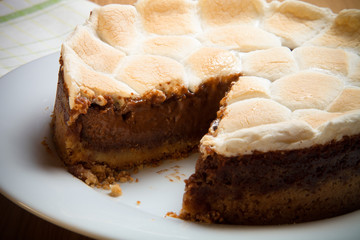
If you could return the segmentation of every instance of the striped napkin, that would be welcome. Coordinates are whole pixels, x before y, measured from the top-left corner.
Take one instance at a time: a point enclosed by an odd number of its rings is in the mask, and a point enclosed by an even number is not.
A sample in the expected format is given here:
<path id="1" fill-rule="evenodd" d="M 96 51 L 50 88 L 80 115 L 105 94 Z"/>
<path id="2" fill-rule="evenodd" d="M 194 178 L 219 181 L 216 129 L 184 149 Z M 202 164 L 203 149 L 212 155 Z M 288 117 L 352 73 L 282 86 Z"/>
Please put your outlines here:
<path id="1" fill-rule="evenodd" d="M 61 44 L 68 34 L 73 31 L 74 27 L 78 24 L 82 24 L 88 17 L 91 10 L 97 5 L 91 2 L 84 0 L 0 0 L 0 77 L 19 66 L 38 58 L 60 50 Z"/>

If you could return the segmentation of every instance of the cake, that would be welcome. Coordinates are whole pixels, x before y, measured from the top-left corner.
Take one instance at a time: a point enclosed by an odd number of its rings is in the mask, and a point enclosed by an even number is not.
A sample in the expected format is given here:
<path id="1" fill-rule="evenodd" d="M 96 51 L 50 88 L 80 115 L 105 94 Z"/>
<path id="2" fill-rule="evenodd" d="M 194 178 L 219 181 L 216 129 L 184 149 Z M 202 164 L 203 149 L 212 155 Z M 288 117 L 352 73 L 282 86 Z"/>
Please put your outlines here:
<path id="1" fill-rule="evenodd" d="M 248 224 L 273 224 L 309 221 L 343 214 L 360 208 L 360 83 L 360 11 L 354 9 L 344 10 L 337 14 L 326 8 L 322 8 L 299 1 L 268 2 L 261 0 L 198 1 L 186 0 L 140 0 L 134 5 L 109 5 L 94 9 L 85 24 L 78 26 L 62 45 L 58 85 L 53 118 L 54 141 L 59 155 L 70 172 L 90 185 L 115 182 L 126 175 L 126 171 L 148 164 L 156 164 L 163 159 L 184 157 L 199 148 L 200 154 L 194 174 L 187 180 L 180 219 L 213 223 Z"/>

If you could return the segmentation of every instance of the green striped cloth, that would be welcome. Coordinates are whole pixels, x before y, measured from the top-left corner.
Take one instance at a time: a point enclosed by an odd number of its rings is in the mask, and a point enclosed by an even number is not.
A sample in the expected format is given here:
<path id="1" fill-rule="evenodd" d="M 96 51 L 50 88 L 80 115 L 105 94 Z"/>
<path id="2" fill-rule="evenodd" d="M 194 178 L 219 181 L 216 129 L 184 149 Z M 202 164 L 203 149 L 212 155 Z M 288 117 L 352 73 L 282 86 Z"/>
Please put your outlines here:
<path id="1" fill-rule="evenodd" d="M 1 76 L 21 65 L 38 58 L 60 50 L 61 44 L 66 37 L 74 28 L 78 24 L 82 24 L 89 15 L 90 11 L 97 5 L 93 3 L 85 0 L 0 0 L 0 76 Z"/>

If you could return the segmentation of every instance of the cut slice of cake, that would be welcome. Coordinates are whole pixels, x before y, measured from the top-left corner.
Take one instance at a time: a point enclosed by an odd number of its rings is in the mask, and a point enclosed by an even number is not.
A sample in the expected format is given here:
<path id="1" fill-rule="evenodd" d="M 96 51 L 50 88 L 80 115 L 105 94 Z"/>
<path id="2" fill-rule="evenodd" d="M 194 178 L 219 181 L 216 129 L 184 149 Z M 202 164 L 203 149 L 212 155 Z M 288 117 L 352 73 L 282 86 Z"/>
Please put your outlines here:
<path id="1" fill-rule="evenodd" d="M 360 96 L 360 88 L 349 84 L 342 76 L 336 75 L 339 69 L 328 67 L 334 63 L 327 58 L 335 50 L 313 47 L 314 52 L 324 51 L 323 58 L 312 61 L 311 66 L 319 66 L 319 60 L 323 65 L 323 69 L 332 69 L 325 74 L 317 71 L 303 70 L 280 78 L 272 82 L 264 78 L 243 76 L 237 81 L 223 100 L 217 119 L 213 122 L 208 134 L 202 138 L 200 146 L 201 155 L 196 165 L 195 173 L 187 180 L 180 217 L 189 220 L 214 223 L 249 224 L 278 224 L 310 221 L 340 215 L 360 208 Z M 347 57 L 335 64 L 348 67 Z M 334 60 L 341 59 L 345 52 L 339 49 Z M 298 54 L 306 49 L 299 48 L 294 51 Z"/>

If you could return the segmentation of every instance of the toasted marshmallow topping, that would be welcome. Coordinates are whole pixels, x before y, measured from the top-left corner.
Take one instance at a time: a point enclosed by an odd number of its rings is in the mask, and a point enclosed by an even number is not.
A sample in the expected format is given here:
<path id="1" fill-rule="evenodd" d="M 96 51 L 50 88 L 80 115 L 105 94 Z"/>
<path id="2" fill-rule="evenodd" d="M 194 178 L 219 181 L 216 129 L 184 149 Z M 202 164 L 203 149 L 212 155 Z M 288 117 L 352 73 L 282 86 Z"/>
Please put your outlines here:
<path id="1" fill-rule="evenodd" d="M 348 73 L 349 62 L 347 53 L 343 49 L 338 49 L 322 47 L 310 46 L 302 47 L 297 48 L 293 51 L 294 55 L 298 61 L 300 69 L 306 69 L 317 68 L 344 75 L 346 76 Z"/>
<path id="2" fill-rule="evenodd" d="M 330 105 L 327 110 L 330 112 L 343 112 L 360 109 L 360 88 L 356 87 L 349 87 L 344 89 L 341 93 Z"/>
<path id="3" fill-rule="evenodd" d="M 248 25 L 232 25 L 230 26 L 225 26 L 209 30 L 204 36 L 205 44 L 210 45 L 221 46 L 236 50 L 243 52 L 247 52 L 256 50 L 272 48 L 281 46 L 281 42 L 279 38 L 274 35 L 259 28 L 254 26 Z"/>
<path id="4" fill-rule="evenodd" d="M 274 82 L 271 87 L 272 98 L 293 110 L 300 109 L 314 108 L 319 109 L 324 109 L 336 98 L 343 88 L 343 82 L 339 79 L 333 76 L 321 73 L 308 71 L 305 71 L 286 76 Z"/>
<path id="5" fill-rule="evenodd" d="M 141 94 L 152 91 L 154 89 L 162 91 L 165 95 L 175 93 L 184 87 L 184 70 L 182 65 L 176 61 L 166 57 L 151 55 L 146 55 L 140 56 L 140 55 L 127 57 L 119 69 L 116 78 L 130 86 L 137 92 Z"/>
<path id="6" fill-rule="evenodd" d="M 264 28 L 269 31 L 279 36 L 283 39 L 283 45 L 292 49 L 297 47 L 313 37 L 328 25 L 333 15 L 330 9 L 321 8 L 301 1 L 285 1 L 277 5 L 273 4 L 272 12 L 269 13 L 269 17 L 264 19 Z"/>
<path id="7" fill-rule="evenodd" d="M 209 0 L 199 0 L 200 14 L 203 21 L 206 25 L 213 26 L 219 26 L 229 24 L 249 23 L 253 23 L 257 21 L 263 15 L 265 2 L 262 0 L 244 0 L 240 1 L 236 0 L 229 0 L 225 1 L 215 0 L 217 1 Z"/>
<path id="8" fill-rule="evenodd" d="M 197 20 L 196 9 L 196 2 L 189 0 L 139 0 L 136 5 L 137 9 L 141 15 L 141 17 L 145 30 L 151 33 L 162 34 L 187 34 L 194 33 L 200 29 L 200 24 Z"/>
<path id="9" fill-rule="evenodd" d="M 88 31 L 90 30 L 82 26 L 78 26 L 74 32 L 72 38 L 74 40 L 69 43 L 69 47 L 73 49 L 76 53 L 84 62 L 95 70 L 101 72 L 112 73 L 116 68 L 120 62 L 126 55 L 126 54 L 119 50 L 114 49 L 101 41 Z"/>
<path id="10" fill-rule="evenodd" d="M 148 38 L 143 44 L 143 49 L 144 53 L 149 54 L 165 56 L 172 58 L 179 61 L 183 60 L 186 57 L 195 50 L 201 46 L 200 42 L 194 38 L 186 36 L 157 36 L 159 37 Z"/>
<path id="11" fill-rule="evenodd" d="M 255 150 L 265 152 L 273 150 L 286 150 L 296 148 L 300 145 L 299 143 L 307 141 L 315 136 L 315 133 L 311 127 L 304 121 L 290 120 L 290 121 L 261 125 L 255 127 L 239 129 L 233 132 L 217 135 L 219 136 L 214 137 L 208 134 L 202 138 L 200 146 L 200 151 L 206 155 L 206 147 L 210 147 L 219 153 L 225 156 L 236 156 L 240 154 L 250 154 Z"/>
<path id="12" fill-rule="evenodd" d="M 230 105 L 231 103 L 246 99 L 253 98 L 271 98 L 270 93 L 270 89 L 271 82 L 268 80 L 263 78 L 251 76 L 242 76 L 244 77 L 240 77 L 238 81 L 232 86 L 226 97 L 222 100 L 221 104 L 224 105 Z"/>
<path id="13" fill-rule="evenodd" d="M 354 85 L 360 87 L 360 57 L 359 55 L 351 54 L 351 59 L 349 65 L 349 72 L 348 77 L 349 82 Z"/>
<path id="14" fill-rule="evenodd" d="M 335 47 L 339 47 L 350 50 L 355 50 L 359 55 L 360 53 L 360 10 L 351 9 L 347 10 L 342 10 L 337 16 L 331 27 L 324 32 L 325 33 L 320 34 L 313 39 L 306 44 L 321 46 Z"/>
<path id="15" fill-rule="evenodd" d="M 360 133 L 360 10 L 343 10 L 337 16 L 328 9 L 293 0 L 267 2 L 263 0 L 230 0 L 226 1 L 212 0 L 139 0 L 135 6 L 114 4 L 94 9 L 88 21 L 76 29 L 63 44 L 61 52 L 63 76 L 69 96 L 70 109 L 77 114 L 83 114 L 92 102 L 104 107 L 109 99 L 121 106 L 129 99 L 155 99 L 161 102 L 173 95 L 180 95 L 189 91 L 196 92 L 200 85 L 215 78 L 221 81 L 225 78 L 242 75 L 222 101 L 219 117 L 201 141 L 201 152 L 206 155 L 209 148 L 218 153 L 227 156 L 234 156 L 260 151 L 271 151 L 297 149 L 325 143 Z"/>
<path id="16" fill-rule="evenodd" d="M 317 128 L 323 124 L 329 121 L 342 115 L 344 114 L 340 113 L 331 113 L 326 111 L 315 109 L 300 109 L 302 110 L 297 110 L 293 112 L 293 115 L 295 119 L 302 120 L 306 121 L 309 124 L 314 128 Z"/>
<path id="17" fill-rule="evenodd" d="M 218 48 L 214 48 L 204 47 L 195 52 L 188 57 L 186 61 L 186 66 L 188 66 L 191 73 L 189 77 L 189 89 L 192 91 L 196 91 L 197 87 L 203 82 L 209 79 L 225 76 L 240 74 L 240 61 L 229 51 Z"/>
<path id="18" fill-rule="evenodd" d="M 249 53 L 243 57 L 242 61 L 243 65 L 243 73 L 246 75 L 253 75 L 262 77 L 273 81 L 281 77 L 289 74 L 294 73 L 299 69 L 291 52 L 288 48 L 284 47 L 278 47 L 260 51 L 256 51 Z"/>
<path id="19" fill-rule="evenodd" d="M 291 115 L 291 111 L 287 108 L 280 104 L 274 101 L 269 99 L 257 98 L 250 99 L 236 102 L 228 106 L 223 114 L 226 116 L 218 125 L 218 133 L 227 133 L 235 131 L 239 129 L 248 128 L 266 124 L 275 123 L 284 121 L 289 120 Z"/>
<path id="20" fill-rule="evenodd" d="M 97 28 L 96 30 L 100 38 L 104 41 L 115 47 L 120 49 L 128 47 L 132 44 L 134 39 L 137 37 L 136 24 L 137 13 L 135 7 L 128 5 L 119 5 L 111 4 L 97 9 L 92 12 L 93 17 L 89 20 L 96 22 L 97 20 Z"/>
<path id="21" fill-rule="evenodd" d="M 63 45 L 62 50 L 62 54 L 64 78 L 65 83 L 69 91 L 69 101 L 70 109 L 74 109 L 77 110 L 84 107 L 78 103 L 77 99 L 82 97 L 87 99 L 91 102 L 95 102 L 102 106 L 106 104 L 105 96 L 121 99 L 117 97 L 128 98 L 138 96 L 138 93 L 127 85 L 122 82 L 116 80 L 109 75 L 98 72 L 86 65 L 83 61 L 70 47 Z"/>

